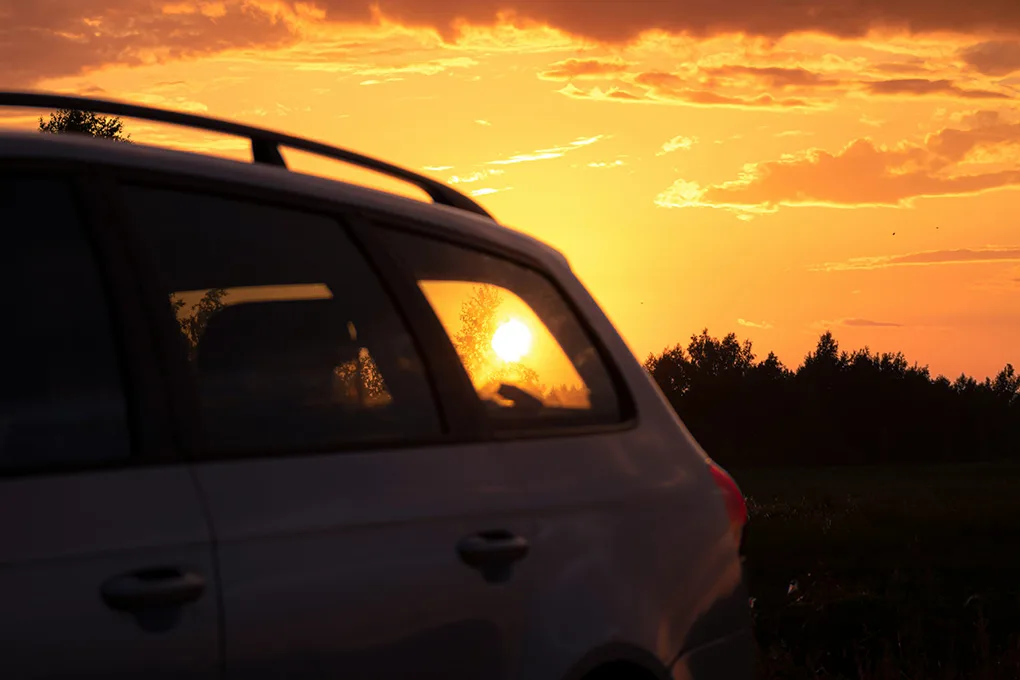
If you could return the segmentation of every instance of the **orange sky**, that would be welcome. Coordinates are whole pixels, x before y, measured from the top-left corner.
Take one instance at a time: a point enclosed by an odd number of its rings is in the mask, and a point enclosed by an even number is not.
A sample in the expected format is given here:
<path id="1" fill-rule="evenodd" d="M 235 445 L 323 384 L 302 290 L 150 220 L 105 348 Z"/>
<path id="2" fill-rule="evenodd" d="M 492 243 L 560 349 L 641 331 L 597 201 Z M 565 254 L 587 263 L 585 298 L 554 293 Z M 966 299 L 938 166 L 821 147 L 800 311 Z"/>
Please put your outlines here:
<path id="1" fill-rule="evenodd" d="M 796 366 L 824 328 L 831 328 L 845 349 L 897 350 L 940 373 L 986 375 L 1020 359 L 1020 125 L 1020 3 L 980 0 L 958 3 L 911 0 L 739 0 L 731 3 L 544 0 L 380 0 L 374 4 L 352 0 L 296 3 L 279 0 L 190 1 L 0 0 L 0 87 L 89 93 L 245 121 L 353 148 L 439 177 L 476 196 L 499 220 L 560 247 L 640 357 L 686 339 L 701 328 L 752 339 L 760 356 L 774 349 L 787 364 Z M 126 121 L 134 140 L 245 157 L 239 141 Z M 21 114 L 4 119 L 7 125 L 31 126 L 35 119 Z M 305 159 L 295 159 L 311 171 L 334 172 Z"/>

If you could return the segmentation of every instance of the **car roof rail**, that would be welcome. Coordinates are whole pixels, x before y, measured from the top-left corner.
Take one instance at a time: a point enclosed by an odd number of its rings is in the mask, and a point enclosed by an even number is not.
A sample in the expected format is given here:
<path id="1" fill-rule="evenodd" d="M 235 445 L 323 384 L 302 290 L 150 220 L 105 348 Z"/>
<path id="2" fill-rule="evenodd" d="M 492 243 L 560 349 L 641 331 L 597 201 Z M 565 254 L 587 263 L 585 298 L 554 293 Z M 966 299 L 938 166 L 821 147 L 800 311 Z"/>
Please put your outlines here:
<path id="1" fill-rule="evenodd" d="M 250 140 L 253 162 L 287 168 L 279 147 L 285 146 L 343 162 L 401 180 L 418 187 L 428 195 L 434 203 L 461 209 L 490 219 L 494 219 L 486 210 L 468 196 L 441 182 L 404 168 L 353 151 L 290 135 L 247 125 L 199 115 L 109 100 L 41 92 L 17 91 L 0 91 L 0 107 L 55 109 L 76 109 L 105 115 L 122 116 L 198 129 L 246 138 Z"/>

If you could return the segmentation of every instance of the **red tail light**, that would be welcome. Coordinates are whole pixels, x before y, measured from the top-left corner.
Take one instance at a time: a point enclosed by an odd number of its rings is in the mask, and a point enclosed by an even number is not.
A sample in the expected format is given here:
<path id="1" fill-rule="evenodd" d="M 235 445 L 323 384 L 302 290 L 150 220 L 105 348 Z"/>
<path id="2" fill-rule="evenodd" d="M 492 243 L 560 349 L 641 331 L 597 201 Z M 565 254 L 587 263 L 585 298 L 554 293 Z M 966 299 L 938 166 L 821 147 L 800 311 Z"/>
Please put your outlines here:
<path id="1" fill-rule="evenodd" d="M 709 468 L 712 476 L 723 496 L 732 534 L 738 546 L 741 544 L 743 530 L 748 520 L 748 512 L 746 503 L 737 485 L 730 475 L 713 463 L 709 463 Z"/>

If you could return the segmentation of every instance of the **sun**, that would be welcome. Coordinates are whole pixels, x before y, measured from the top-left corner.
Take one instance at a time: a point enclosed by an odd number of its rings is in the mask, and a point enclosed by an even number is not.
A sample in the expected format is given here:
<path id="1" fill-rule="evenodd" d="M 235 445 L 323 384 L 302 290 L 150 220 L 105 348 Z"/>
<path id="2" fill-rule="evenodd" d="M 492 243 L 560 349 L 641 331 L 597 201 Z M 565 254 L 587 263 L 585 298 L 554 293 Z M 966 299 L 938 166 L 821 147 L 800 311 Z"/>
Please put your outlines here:
<path id="1" fill-rule="evenodd" d="M 499 326 L 493 335 L 491 344 L 498 357 L 507 362 L 517 362 L 530 351 L 532 342 L 532 334 L 526 324 L 516 319 L 512 319 Z"/>

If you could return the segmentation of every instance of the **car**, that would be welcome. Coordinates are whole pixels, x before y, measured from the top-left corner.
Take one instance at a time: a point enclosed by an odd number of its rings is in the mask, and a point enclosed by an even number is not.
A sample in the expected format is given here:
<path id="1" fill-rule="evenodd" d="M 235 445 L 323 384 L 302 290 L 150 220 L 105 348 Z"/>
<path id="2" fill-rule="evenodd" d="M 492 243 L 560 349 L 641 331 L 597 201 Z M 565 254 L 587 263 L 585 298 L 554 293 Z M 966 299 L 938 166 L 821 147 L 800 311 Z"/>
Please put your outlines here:
<path id="1" fill-rule="evenodd" d="M 118 102 L 37 92 L 3 92 L 0 106 L 83 110 L 223 133 L 251 141 L 252 163 L 73 134 L 0 131 L 1 267 L 4 320 L 0 414 L 0 664 L 5 678 L 407 678 L 552 680 L 641 679 L 739 680 L 754 677 L 756 656 L 741 554 L 747 509 L 733 478 L 704 453 L 560 252 L 498 222 L 469 197 L 438 181 L 370 157 L 304 139 L 221 120 Z M 381 173 L 424 190 L 431 202 L 288 170 L 280 150 L 295 149 Z"/>

